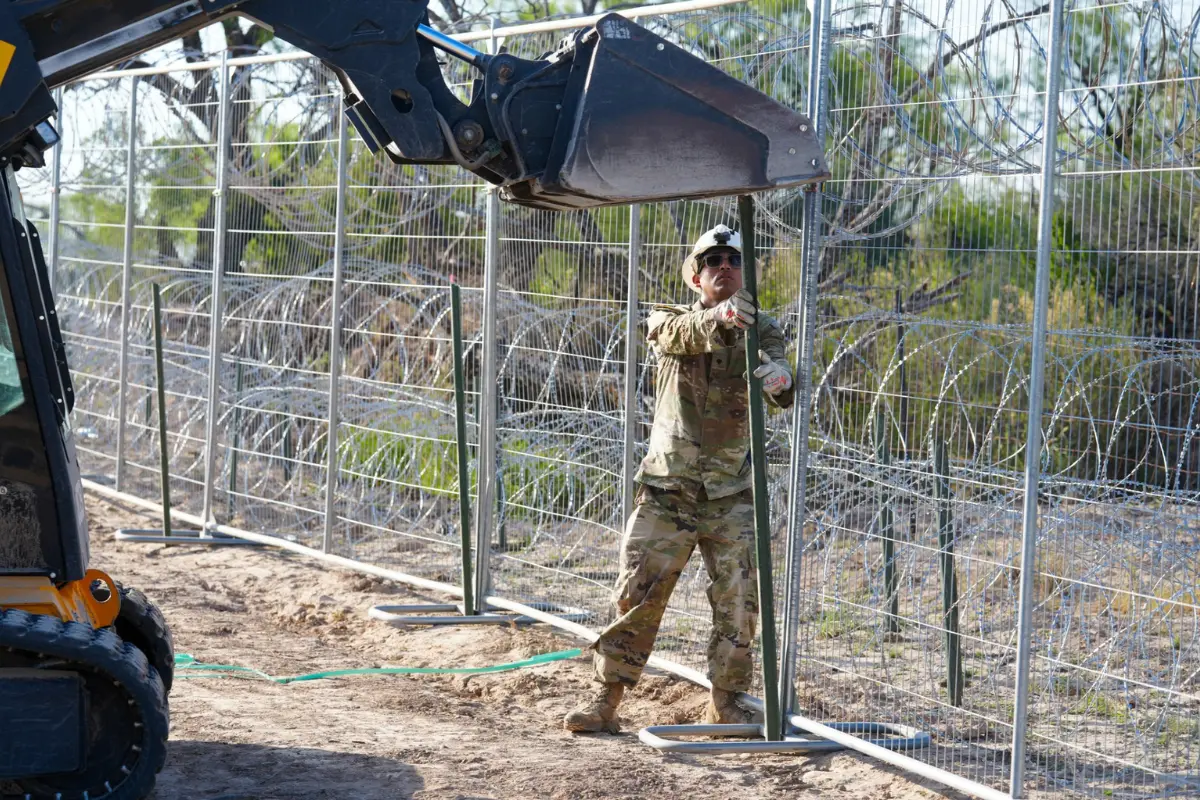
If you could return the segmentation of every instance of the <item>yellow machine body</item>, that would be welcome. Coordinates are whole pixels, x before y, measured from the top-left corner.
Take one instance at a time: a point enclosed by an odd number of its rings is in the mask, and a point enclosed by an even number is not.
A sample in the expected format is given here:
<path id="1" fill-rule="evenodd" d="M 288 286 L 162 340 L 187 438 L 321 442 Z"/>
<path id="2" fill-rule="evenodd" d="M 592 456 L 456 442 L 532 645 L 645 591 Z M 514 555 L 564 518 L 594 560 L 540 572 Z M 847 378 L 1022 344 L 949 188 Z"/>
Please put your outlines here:
<path id="1" fill-rule="evenodd" d="M 66 621 L 80 622 L 94 628 L 108 627 L 116 621 L 120 607 L 120 594 L 114 581 L 101 570 L 88 569 L 83 579 L 57 586 L 45 576 L 18 576 L 0 577 L 0 609 L 19 609 L 29 613 L 53 616 Z"/>

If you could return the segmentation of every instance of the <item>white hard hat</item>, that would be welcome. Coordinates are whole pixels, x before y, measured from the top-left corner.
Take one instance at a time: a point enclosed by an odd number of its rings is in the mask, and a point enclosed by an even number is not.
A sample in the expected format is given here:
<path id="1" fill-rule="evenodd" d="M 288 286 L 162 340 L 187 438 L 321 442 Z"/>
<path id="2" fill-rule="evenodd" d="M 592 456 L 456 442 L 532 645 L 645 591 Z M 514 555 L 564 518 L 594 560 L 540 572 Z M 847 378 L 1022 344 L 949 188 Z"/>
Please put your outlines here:
<path id="1" fill-rule="evenodd" d="M 724 224 L 720 224 L 705 233 L 698 239 L 682 265 L 682 272 L 685 284 L 695 291 L 700 291 L 692 279 L 700 271 L 697 259 L 707 251 L 719 247 L 732 249 L 740 254 L 742 250 L 742 240 L 741 235 Z"/>

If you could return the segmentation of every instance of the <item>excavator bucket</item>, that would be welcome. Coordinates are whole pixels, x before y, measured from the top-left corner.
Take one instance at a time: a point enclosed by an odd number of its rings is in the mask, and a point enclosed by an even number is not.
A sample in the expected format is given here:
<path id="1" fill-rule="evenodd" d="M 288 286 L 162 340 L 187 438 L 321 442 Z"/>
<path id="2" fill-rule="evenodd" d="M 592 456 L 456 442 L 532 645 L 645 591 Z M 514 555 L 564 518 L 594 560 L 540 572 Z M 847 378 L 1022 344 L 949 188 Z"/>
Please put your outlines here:
<path id="1" fill-rule="evenodd" d="M 456 163 L 499 187 L 504 200 L 537 208 L 568 209 L 748 193 L 820 182 L 830 174 L 809 119 L 619 14 L 606 14 L 593 26 L 569 35 L 556 51 L 535 60 L 504 53 L 487 54 L 418 22 L 425 3 L 341 2 L 338 13 L 305 14 L 301 23 L 276 22 L 276 32 L 327 62 L 344 83 L 347 114 L 368 146 L 399 163 Z M 448 54 L 478 69 L 468 104 L 446 85 L 439 54 Z M 254 0 L 243 11 L 256 13 L 292 7 L 284 0 Z M 388 15 L 366 17 L 368 6 Z M 414 26 L 416 36 L 405 36 L 406 26 Z M 359 34 L 378 29 L 387 35 Z M 355 45 L 329 45 L 346 40 Z"/>
<path id="2" fill-rule="evenodd" d="M 502 186 L 502 199 L 530 207 L 563 209 L 742 194 L 814 183 L 829 178 L 828 167 L 809 119 L 618 14 L 608 14 L 552 55 L 547 66 L 512 86 L 499 113 L 491 116 L 498 129 L 512 131 L 516 147 L 530 147 L 516 131 L 528 132 L 529 126 L 517 121 L 532 116 L 560 91 L 552 137 L 545 145 L 544 169 Z"/>

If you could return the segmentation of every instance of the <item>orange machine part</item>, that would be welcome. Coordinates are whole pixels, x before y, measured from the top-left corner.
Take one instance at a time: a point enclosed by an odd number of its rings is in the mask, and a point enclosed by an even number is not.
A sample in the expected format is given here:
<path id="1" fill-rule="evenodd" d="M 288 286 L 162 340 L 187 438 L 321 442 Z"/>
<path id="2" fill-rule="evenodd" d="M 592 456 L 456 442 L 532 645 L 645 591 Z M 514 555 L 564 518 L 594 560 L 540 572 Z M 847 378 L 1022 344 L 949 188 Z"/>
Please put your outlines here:
<path id="1" fill-rule="evenodd" d="M 22 576 L 0 577 L 0 610 L 20 609 L 30 613 L 55 616 L 65 621 L 75 621 L 97 628 L 110 626 L 117 618 L 120 606 L 119 592 L 114 581 L 102 571 L 89 569 L 82 580 L 70 582 L 58 587 L 49 578 L 38 576 Z M 106 599 L 98 599 L 97 595 Z"/>

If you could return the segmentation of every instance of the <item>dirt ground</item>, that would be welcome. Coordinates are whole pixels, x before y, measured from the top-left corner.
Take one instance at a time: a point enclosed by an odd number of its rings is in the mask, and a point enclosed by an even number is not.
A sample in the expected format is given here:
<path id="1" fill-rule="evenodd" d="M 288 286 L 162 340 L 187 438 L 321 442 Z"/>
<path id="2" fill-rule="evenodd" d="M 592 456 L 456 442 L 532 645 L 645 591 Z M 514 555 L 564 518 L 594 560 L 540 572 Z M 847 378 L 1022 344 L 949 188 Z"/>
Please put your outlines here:
<path id="1" fill-rule="evenodd" d="M 706 698 L 702 689 L 668 675 L 650 673 L 622 706 L 622 735 L 573 736 L 561 730 L 561 717 L 590 686 L 587 660 L 578 658 L 516 671 L 476 676 L 368 676 L 279 685 L 230 678 L 177 680 L 171 699 L 172 727 L 169 755 L 154 797 L 160 800 L 281 800 L 320 798 L 343 800 L 566 798 L 799 798 L 890 800 L 961 797 L 850 753 L 807 757 L 758 755 L 702 756 L 662 754 L 638 742 L 636 732 L 641 726 L 696 721 Z M 367 609 L 378 603 L 446 602 L 367 576 L 334 569 L 285 552 L 250 548 L 200 549 L 113 543 L 110 533 L 120 527 L 156 527 L 159 520 L 141 511 L 88 497 L 94 566 L 145 592 L 162 607 L 172 628 L 177 650 L 205 662 L 252 666 L 275 675 L 292 675 L 328 669 L 388 666 L 485 666 L 576 647 L 582 643 L 542 626 L 517 630 L 486 627 L 398 630 L 367 619 Z"/>

